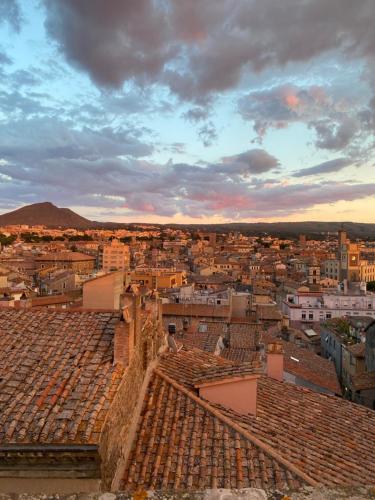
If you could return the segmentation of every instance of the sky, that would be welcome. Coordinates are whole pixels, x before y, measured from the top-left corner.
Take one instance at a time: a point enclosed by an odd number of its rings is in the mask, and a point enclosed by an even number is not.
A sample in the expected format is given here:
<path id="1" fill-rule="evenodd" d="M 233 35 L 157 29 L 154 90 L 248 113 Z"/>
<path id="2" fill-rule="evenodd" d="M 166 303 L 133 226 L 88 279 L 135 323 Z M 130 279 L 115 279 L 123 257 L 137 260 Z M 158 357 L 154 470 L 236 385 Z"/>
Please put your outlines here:
<path id="1" fill-rule="evenodd" d="M 93 220 L 127 222 L 192 223 L 325 220 L 336 221 L 375 222 L 375 0 L 367 0 L 117 0 L 0 0 L 0 213 L 32 203 L 50 201 L 61 207 L 68 207 Z"/>

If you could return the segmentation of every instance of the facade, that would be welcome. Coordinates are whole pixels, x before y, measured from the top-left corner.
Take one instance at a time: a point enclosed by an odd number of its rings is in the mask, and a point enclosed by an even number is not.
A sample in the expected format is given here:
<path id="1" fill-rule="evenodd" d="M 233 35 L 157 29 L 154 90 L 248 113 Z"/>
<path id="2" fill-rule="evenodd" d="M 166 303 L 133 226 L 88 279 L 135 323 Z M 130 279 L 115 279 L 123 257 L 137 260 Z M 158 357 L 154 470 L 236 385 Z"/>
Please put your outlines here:
<path id="1" fill-rule="evenodd" d="M 323 262 L 323 273 L 325 277 L 338 281 L 340 280 L 340 261 L 337 259 L 328 259 Z"/>
<path id="2" fill-rule="evenodd" d="M 124 273 L 120 271 L 109 273 L 87 281 L 83 285 L 83 293 L 82 302 L 83 308 L 101 310 L 119 310 L 121 301 L 120 300 L 124 290 Z"/>
<path id="3" fill-rule="evenodd" d="M 361 252 L 361 246 L 356 243 L 351 243 L 346 237 L 346 233 L 343 231 L 339 231 L 339 243 L 338 260 L 340 264 L 340 282 L 346 279 L 350 282 L 359 282 L 361 281 L 366 282 L 375 281 L 375 262 L 371 262 L 365 259 L 362 259 Z"/>
<path id="4" fill-rule="evenodd" d="M 131 282 L 146 286 L 151 289 L 155 289 L 174 288 L 181 287 L 184 283 L 184 273 L 175 271 L 167 271 L 155 269 L 156 270 L 137 270 L 130 273 Z"/>
<path id="5" fill-rule="evenodd" d="M 36 264 L 38 270 L 57 268 L 64 269 L 70 269 L 78 273 L 90 273 L 94 270 L 95 264 L 95 257 L 78 252 L 61 252 L 59 253 L 52 253 L 37 257 L 35 260 Z"/>
<path id="6" fill-rule="evenodd" d="M 43 277 L 39 272 L 38 282 L 40 294 L 55 294 L 60 293 L 60 294 L 76 289 L 76 277 L 75 273 L 70 270 L 58 270 L 58 269 L 53 272 L 49 273 L 44 273 Z"/>
<path id="7" fill-rule="evenodd" d="M 308 266 L 307 278 L 309 286 L 310 285 L 318 285 L 320 282 L 320 276 L 321 272 L 320 267 L 315 258 L 312 263 Z"/>
<path id="8" fill-rule="evenodd" d="M 298 292 L 294 294 L 288 294 L 282 304 L 283 313 L 287 315 L 291 321 L 312 322 L 317 322 L 327 320 L 333 318 L 339 318 L 345 316 L 367 316 L 375 318 L 375 294 L 358 289 L 349 291 L 325 292 Z"/>
<path id="9" fill-rule="evenodd" d="M 353 377 L 353 400 L 370 408 L 375 410 L 375 321 L 373 321 L 365 328 L 366 343 L 365 341 L 364 359 L 365 369 L 360 373 Z"/>
<path id="10" fill-rule="evenodd" d="M 363 358 L 365 349 L 364 343 L 365 337 L 364 331 L 366 326 L 372 321 L 371 317 L 363 316 L 365 317 L 336 318 L 322 323 L 320 335 L 321 341 L 321 355 L 324 357 L 333 361 L 335 365 L 337 374 L 347 393 L 352 391 L 353 377 L 364 370 L 365 366 L 361 358 Z M 346 395 L 350 398 L 350 393 Z"/>
<path id="11" fill-rule="evenodd" d="M 98 267 L 107 273 L 107 272 L 118 271 L 118 270 L 125 271 L 129 269 L 130 265 L 130 255 L 129 246 L 113 238 L 110 243 L 99 246 L 98 251 Z"/>

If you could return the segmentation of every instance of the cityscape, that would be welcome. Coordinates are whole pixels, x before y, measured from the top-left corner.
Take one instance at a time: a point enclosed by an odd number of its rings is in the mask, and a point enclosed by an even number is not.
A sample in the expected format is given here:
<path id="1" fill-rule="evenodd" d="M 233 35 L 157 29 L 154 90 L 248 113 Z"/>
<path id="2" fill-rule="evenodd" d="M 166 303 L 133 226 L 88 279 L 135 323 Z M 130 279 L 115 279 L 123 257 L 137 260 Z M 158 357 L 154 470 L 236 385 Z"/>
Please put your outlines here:
<path id="1" fill-rule="evenodd" d="M 371 0 L 355 3 L 348 0 L 137 0 L 0 0 L 0 500 L 127 500 L 164 499 L 229 500 L 361 500 L 375 497 L 375 34 L 375 3 Z"/>

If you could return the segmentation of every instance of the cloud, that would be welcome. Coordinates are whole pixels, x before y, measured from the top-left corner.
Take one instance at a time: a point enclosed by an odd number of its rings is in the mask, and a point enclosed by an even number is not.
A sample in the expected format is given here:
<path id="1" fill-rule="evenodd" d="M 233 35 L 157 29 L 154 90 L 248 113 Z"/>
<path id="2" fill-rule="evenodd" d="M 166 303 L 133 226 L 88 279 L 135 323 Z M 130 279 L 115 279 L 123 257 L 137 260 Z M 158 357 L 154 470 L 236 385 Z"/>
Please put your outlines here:
<path id="1" fill-rule="evenodd" d="M 351 159 L 345 158 L 338 158 L 336 159 L 327 161 L 315 166 L 299 170 L 293 174 L 293 177 L 302 177 L 323 174 L 335 172 L 339 171 L 353 163 Z"/>
<path id="2" fill-rule="evenodd" d="M 189 0 L 171 1 L 140 0 L 136 2 L 89 0 L 57 0 L 53 2 L 44 0 L 47 32 L 56 42 L 68 61 L 86 72 L 99 86 L 120 87 L 126 81 L 136 81 L 141 85 L 162 82 L 183 99 L 196 100 L 208 95 L 234 88 L 248 70 L 258 71 L 272 67 L 282 67 L 289 63 L 304 62 L 333 51 L 353 58 L 370 59 L 375 56 L 375 11 L 372 0 L 357 2 L 350 0 L 304 0 L 285 0 L 276 3 L 272 0 L 204 0 L 193 2 Z"/>
<path id="3" fill-rule="evenodd" d="M 204 107 L 197 106 L 190 109 L 183 114 L 183 117 L 189 121 L 193 122 L 197 122 L 208 119 L 209 114 L 209 109 L 206 107 Z"/>
<path id="4" fill-rule="evenodd" d="M 7 22 L 12 29 L 18 32 L 20 30 L 22 22 L 22 17 L 18 2 L 15 0 L 2 0 L 0 3 L 0 24 Z"/>
<path id="5" fill-rule="evenodd" d="M 89 160 L 103 158 L 115 158 L 122 155 L 130 155 L 136 157 L 148 156 L 153 150 L 152 146 L 142 142 L 137 136 L 137 130 L 126 130 L 122 128 L 115 129 L 108 127 L 96 130 L 85 127 L 79 130 L 74 128 L 71 123 L 52 118 L 43 117 L 26 120 L 22 120 L 0 125 L 0 158 L 4 158 L 10 161 L 19 161 L 28 164 L 41 161 L 68 159 L 85 159 Z"/>
<path id="6" fill-rule="evenodd" d="M 222 158 L 216 162 L 195 164 L 170 162 L 162 165 L 146 158 L 153 150 L 138 131 L 107 127 L 94 130 L 87 127 L 76 129 L 72 123 L 54 118 L 34 118 L 0 125 L 0 203 L 3 207 L 12 205 L 16 199 L 20 203 L 31 203 L 48 197 L 58 205 L 95 207 L 122 210 L 125 216 L 131 214 L 148 218 L 148 214 L 171 217 L 177 214 L 199 218 L 217 215 L 232 219 L 286 215 L 302 211 L 317 204 L 359 199 L 374 194 L 375 184 L 338 183 L 330 182 L 289 183 L 287 187 L 284 180 L 253 177 L 275 171 L 280 166 L 278 159 L 261 149 L 253 149 Z"/>
<path id="7" fill-rule="evenodd" d="M 211 146 L 216 140 L 218 136 L 215 126 L 212 121 L 210 121 L 201 127 L 200 127 L 198 131 L 198 135 L 200 139 L 205 147 Z"/>
<path id="8" fill-rule="evenodd" d="M 283 128 L 294 122 L 307 121 L 325 114 L 332 108 L 332 101 L 321 86 L 312 86 L 304 88 L 293 85 L 283 85 L 259 91 L 252 92 L 240 98 L 238 102 L 238 109 L 243 119 L 253 122 L 254 130 L 261 140 L 269 128 Z"/>
<path id="9" fill-rule="evenodd" d="M 230 172 L 245 176 L 262 174 L 276 168 L 280 165 L 278 160 L 264 150 L 260 149 L 253 149 L 237 155 L 225 157 L 224 156 L 222 165 L 217 167 L 217 170 L 223 172 L 230 170 Z"/>
<path id="10" fill-rule="evenodd" d="M 315 144 L 320 148 L 330 150 L 342 150 L 348 146 L 360 131 L 360 124 L 357 118 L 346 115 L 347 116 L 342 116 L 340 121 L 323 120 L 313 121 L 308 125 L 315 130 L 317 137 Z"/>
<path id="11" fill-rule="evenodd" d="M 12 63 L 12 61 L 6 53 L 1 50 L 0 51 L 0 66 L 3 66 L 8 65 Z"/>

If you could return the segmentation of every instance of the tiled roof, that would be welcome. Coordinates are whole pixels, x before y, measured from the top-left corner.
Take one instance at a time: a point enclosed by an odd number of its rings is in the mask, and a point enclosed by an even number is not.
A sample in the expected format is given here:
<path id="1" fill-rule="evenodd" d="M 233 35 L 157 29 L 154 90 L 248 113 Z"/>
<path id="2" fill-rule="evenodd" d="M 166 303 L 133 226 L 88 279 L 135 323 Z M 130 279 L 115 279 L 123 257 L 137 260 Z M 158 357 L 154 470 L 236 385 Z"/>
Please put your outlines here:
<path id="1" fill-rule="evenodd" d="M 162 372 L 193 390 L 196 380 L 201 380 L 203 375 L 209 370 L 212 375 L 216 369 L 219 374 L 221 370 L 230 369 L 233 367 L 234 363 L 227 360 L 219 356 L 215 356 L 196 348 L 190 349 L 183 348 L 178 354 L 170 353 L 166 353 L 160 358 L 159 367 Z"/>
<path id="2" fill-rule="evenodd" d="M 335 396 L 329 396 L 285 382 L 279 382 L 262 374 L 258 380 L 257 403 L 257 417 L 241 415 L 222 406 L 217 408 L 227 416 L 248 431 L 318 483 L 325 485 L 375 484 L 375 463 L 373 457 L 375 446 L 375 412 L 366 408 Z M 167 356 L 160 365 L 160 370 L 188 389 L 192 391 L 192 379 L 197 370 L 203 372 L 202 360 L 198 352 L 185 353 L 181 351 L 178 355 Z M 191 357 L 183 359 L 187 353 Z M 188 368 L 184 370 L 184 360 Z"/>
<path id="3" fill-rule="evenodd" d="M 138 426 L 136 437 L 125 469 L 121 488 L 130 491 L 139 489 L 168 490 L 172 491 L 185 490 L 203 490 L 209 488 L 243 488 L 247 487 L 296 488 L 304 484 L 304 480 L 288 468 L 282 459 L 277 460 L 267 447 L 263 447 L 235 424 L 227 419 L 211 406 L 161 373 L 156 372 L 148 388 Z"/>
<path id="4" fill-rule="evenodd" d="M 256 350 L 256 346 L 259 340 L 260 325 L 253 323 L 237 323 L 213 320 L 215 321 L 202 321 L 198 324 L 194 325 L 193 332 L 178 333 L 175 338 L 187 348 L 198 348 L 209 353 L 213 353 L 220 335 L 224 336 L 227 335 L 230 340 L 230 346 L 221 351 L 220 356 L 229 360 L 242 363 L 255 361 L 258 357 Z M 177 325 L 177 331 L 181 331 L 183 326 L 181 318 L 164 318 L 164 324 L 166 328 L 171 321 Z M 199 331 L 200 327 L 204 325 L 204 331 Z"/>
<path id="5" fill-rule="evenodd" d="M 52 312 L 48 310 L 0 310 L 0 444 L 17 443 L 97 443 L 106 414 L 123 374 L 123 369 L 112 366 L 114 325 L 119 321 L 115 313 Z"/>
<path id="6" fill-rule="evenodd" d="M 226 318 L 230 316 L 230 310 L 229 306 L 221 305 L 193 304 L 195 303 L 164 303 L 163 306 L 163 315 L 170 315 L 174 316 L 177 315 L 197 317 L 221 317 Z"/>
<path id="7" fill-rule="evenodd" d="M 375 484 L 375 465 L 373 452 L 375 448 L 375 412 L 359 405 L 334 396 L 325 395 L 284 382 L 280 382 L 262 375 L 258 382 L 257 417 L 238 415 L 232 411 L 223 411 L 259 438 L 267 443 L 320 484 L 328 485 L 339 484 L 343 485 Z"/>
<path id="8" fill-rule="evenodd" d="M 78 252 L 61 252 L 57 253 L 52 253 L 43 255 L 35 258 L 36 261 L 42 262 L 47 261 L 51 262 L 58 261 L 67 261 L 71 262 L 76 261 L 94 261 L 95 257 L 90 255 Z"/>
<path id="9" fill-rule="evenodd" d="M 298 346 L 292 342 L 276 339 L 283 345 L 284 353 L 284 370 L 289 373 L 320 387 L 326 389 L 335 394 L 341 395 L 342 391 L 337 376 L 334 363 L 318 355 L 312 351 Z M 263 341 L 266 345 L 271 342 L 275 342 L 275 337 L 263 332 L 262 337 Z"/>
<path id="10" fill-rule="evenodd" d="M 256 309 L 257 317 L 261 320 L 263 320 L 278 321 L 282 319 L 282 314 L 278 308 L 279 307 L 272 305 L 268 305 L 258 304 L 256 305 Z"/>
<path id="11" fill-rule="evenodd" d="M 38 297 L 32 297 L 31 299 L 32 307 L 44 306 L 58 304 L 65 304 L 73 301 L 72 300 L 69 296 L 68 296 L 64 294 L 60 295 L 50 295 Z"/>

